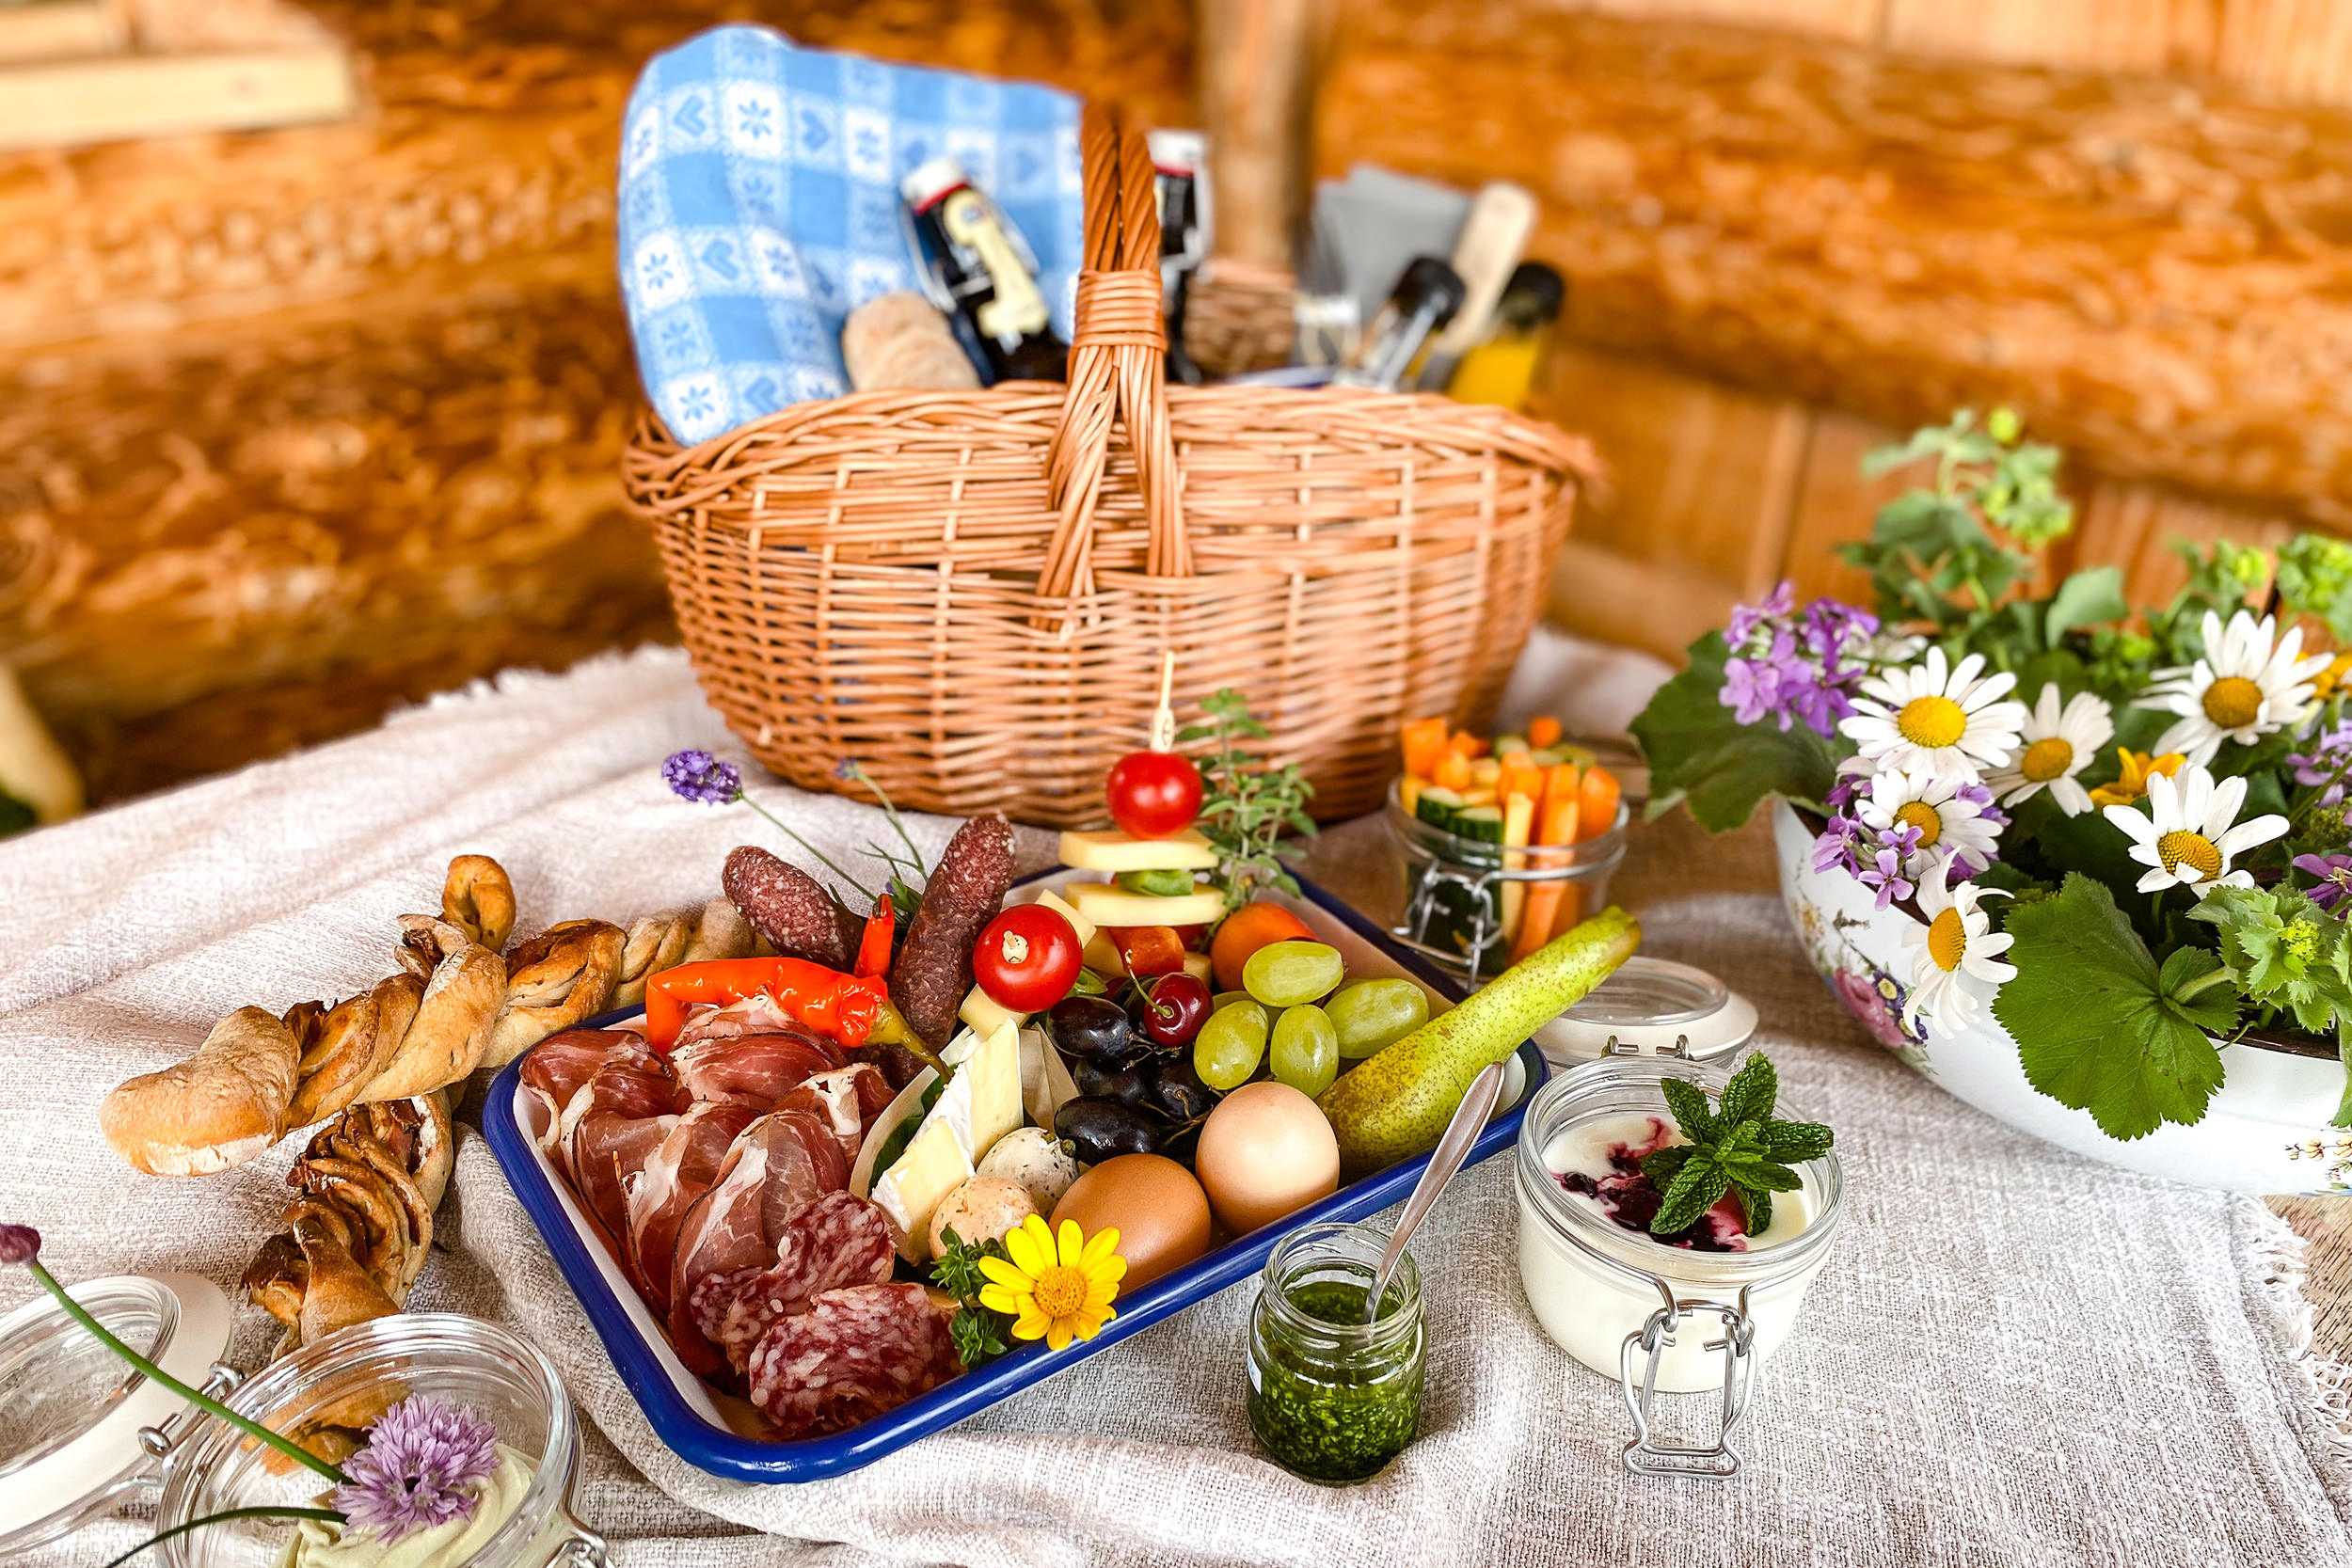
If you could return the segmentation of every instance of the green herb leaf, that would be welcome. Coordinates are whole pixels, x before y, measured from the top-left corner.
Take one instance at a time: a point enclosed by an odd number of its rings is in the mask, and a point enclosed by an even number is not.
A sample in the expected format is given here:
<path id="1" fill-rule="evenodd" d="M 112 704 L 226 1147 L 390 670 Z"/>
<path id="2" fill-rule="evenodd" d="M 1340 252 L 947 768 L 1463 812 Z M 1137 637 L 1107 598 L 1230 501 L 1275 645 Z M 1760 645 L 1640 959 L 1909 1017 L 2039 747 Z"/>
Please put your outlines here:
<path id="1" fill-rule="evenodd" d="M 1669 1186 L 1694 1152 L 1691 1145 L 1667 1145 L 1652 1151 L 1640 1161 L 1642 1171 L 1651 1183 L 1662 1192 Z"/>
<path id="2" fill-rule="evenodd" d="M 1776 1099 L 1778 1075 L 1769 1058 L 1760 1053 L 1751 1054 L 1726 1084 L 1720 1100 L 1721 1115 L 1725 1121 L 1734 1123 L 1770 1118 Z"/>
<path id="3" fill-rule="evenodd" d="M 1688 1080 L 1669 1075 L 1661 1081 L 1661 1089 L 1684 1137 L 1695 1145 L 1712 1145 L 1724 1130 L 1708 1105 L 1705 1091 Z"/>
<path id="4" fill-rule="evenodd" d="M 1729 653 L 1720 633 L 1709 630 L 1691 644 L 1689 666 L 1661 688 L 1631 727 L 1651 767 L 1653 819 L 1678 801 L 1687 803 L 1694 819 L 1712 832 L 1724 832 L 1743 825 L 1762 799 L 1775 794 L 1797 800 L 1819 801 L 1834 784 L 1839 752 L 1830 740 L 1799 724 L 1783 733 L 1770 718 L 1743 727 L 1719 699 Z"/>
<path id="5" fill-rule="evenodd" d="M 1722 1197 L 1730 1185 L 1730 1177 L 1713 1160 L 1696 1154 L 1686 1163 L 1664 1192 L 1661 1203 L 1649 1227 L 1653 1235 L 1669 1235 L 1689 1227 Z"/>
<path id="6" fill-rule="evenodd" d="M 2226 964 L 2229 978 L 2254 1003 L 2291 1011 L 2300 1026 L 2313 1033 L 2328 1032 L 2352 1016 L 2352 944 L 2347 943 L 2344 923 L 2322 911 L 2306 894 L 2290 888 L 2219 888 L 2208 894 L 2189 918 L 2217 927 L 2220 934 L 2220 957 L 2198 967 L 2192 979 Z M 2197 1000 L 2230 994 L 2230 987 L 2215 983 L 2198 992 Z"/>
<path id="7" fill-rule="evenodd" d="M 1716 1105 L 1710 1109 L 1705 1090 L 1690 1080 L 1668 1075 L 1660 1085 L 1684 1142 L 1663 1147 L 1642 1159 L 1642 1172 L 1661 1194 L 1661 1207 L 1648 1227 L 1653 1234 L 1666 1237 L 1688 1227 L 1730 1189 L 1740 1191 L 1751 1235 L 1770 1225 L 1771 1191 L 1798 1191 L 1803 1180 L 1789 1163 L 1819 1158 L 1834 1145 L 1830 1130 L 1822 1125 L 1777 1120 L 1770 1115 L 1777 1097 L 1777 1071 L 1767 1057 L 1754 1053 L 1728 1082 Z"/>
<path id="8" fill-rule="evenodd" d="M 1783 1164 L 1802 1162 L 1819 1158 L 1834 1146 L 1834 1133 L 1823 1124 L 1774 1121 L 1768 1125 L 1764 1139 L 1764 1151 Z"/>
<path id="9" fill-rule="evenodd" d="M 2130 610 L 2123 590 L 2123 575 L 2121 566 L 2107 565 L 2077 571 L 2065 579 L 2052 597 L 2044 618 L 2044 637 L 2047 643 L 2054 646 L 2066 631 L 2123 619 Z M 2038 684 L 2032 690 L 2038 696 Z"/>
<path id="10" fill-rule="evenodd" d="M 2177 1003 L 2163 990 L 2155 961 L 2104 884 L 2070 871 L 2058 896 L 2010 911 L 2006 928 L 2016 939 L 2008 958 L 2021 972 L 2005 984 L 1992 1006 L 1994 1015 L 2019 1043 L 2022 1064 L 2033 1087 L 2064 1104 L 2088 1111 L 2107 1135 L 2128 1141 L 2169 1122 L 2186 1125 L 2199 1121 L 2223 1075 L 2218 1054 L 2200 1022 L 2194 997 Z"/>
<path id="11" fill-rule="evenodd" d="M 1771 1227 L 1772 1215 L 1772 1200 L 1771 1192 L 1740 1184 L 1736 1187 L 1741 1205 L 1745 1230 L 1752 1237 L 1762 1233 Z"/>

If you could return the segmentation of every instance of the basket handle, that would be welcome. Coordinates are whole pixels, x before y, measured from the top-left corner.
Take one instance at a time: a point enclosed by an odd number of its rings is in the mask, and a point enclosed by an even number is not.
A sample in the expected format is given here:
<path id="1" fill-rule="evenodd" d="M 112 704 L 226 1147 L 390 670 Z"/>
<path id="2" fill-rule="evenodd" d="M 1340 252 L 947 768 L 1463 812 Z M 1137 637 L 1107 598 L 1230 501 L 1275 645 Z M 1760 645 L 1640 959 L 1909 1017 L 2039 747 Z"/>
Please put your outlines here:
<path id="1" fill-rule="evenodd" d="M 1048 496 L 1057 514 L 1038 584 L 1041 596 L 1055 597 L 1091 592 L 1090 541 L 1115 419 L 1122 419 L 1134 452 L 1148 531 L 1147 571 L 1155 576 L 1189 577 L 1192 566 L 1178 492 L 1176 464 L 1167 402 L 1157 192 L 1145 126 L 1114 107 L 1089 101 L 1082 117 L 1080 138 L 1084 169 L 1085 265 L 1078 277 L 1065 403 L 1047 450 Z"/>

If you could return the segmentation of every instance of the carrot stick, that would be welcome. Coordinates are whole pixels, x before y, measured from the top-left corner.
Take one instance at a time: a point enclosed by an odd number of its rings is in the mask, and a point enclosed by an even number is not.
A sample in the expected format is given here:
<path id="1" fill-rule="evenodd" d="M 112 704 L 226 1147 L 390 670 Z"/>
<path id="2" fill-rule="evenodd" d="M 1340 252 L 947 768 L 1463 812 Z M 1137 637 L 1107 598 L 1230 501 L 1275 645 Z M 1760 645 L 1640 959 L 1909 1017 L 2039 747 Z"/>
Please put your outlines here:
<path id="1" fill-rule="evenodd" d="M 1449 738 L 1448 745 L 1452 751 L 1468 757 L 1484 757 L 1490 752 L 1490 743 L 1467 732 L 1457 732 Z"/>
<path id="2" fill-rule="evenodd" d="M 1496 786 L 1499 795 L 1507 800 L 1512 795 L 1525 795 L 1533 802 L 1541 799 L 1546 782 L 1544 769 L 1528 760 L 1525 752 L 1514 752 L 1501 760 Z"/>
<path id="3" fill-rule="evenodd" d="M 1549 749 L 1560 739 L 1563 732 L 1560 720 L 1549 715 L 1541 715 L 1531 720 L 1527 727 L 1526 736 L 1531 747 L 1537 750 Z"/>
<path id="4" fill-rule="evenodd" d="M 1577 835 L 1580 804 L 1578 774 L 1573 765 L 1561 764 L 1545 770 L 1545 786 L 1538 813 L 1535 843 L 1541 846 L 1571 845 Z M 1570 890 L 1565 881 L 1530 882 L 1511 954 L 1514 963 L 1548 942 L 1558 924 L 1558 914 Z M 1530 858 L 1534 865 L 1543 869 L 1566 863 L 1567 857 L 1535 854 Z"/>
<path id="5" fill-rule="evenodd" d="M 1535 802 L 1528 793 L 1509 793 L 1504 800 L 1504 868 L 1512 870 L 1524 869 L 1526 863 L 1524 848 L 1530 842 L 1534 823 Z M 1507 879 L 1502 885 L 1499 910 L 1503 937 L 1508 940 L 1518 933 L 1528 884 Z"/>
<path id="6" fill-rule="evenodd" d="M 1621 793 L 1619 783 L 1606 768 L 1596 766 L 1585 770 L 1581 786 L 1579 838 L 1588 839 L 1608 832 L 1615 823 Z"/>
<path id="7" fill-rule="evenodd" d="M 1439 761 L 1447 750 L 1447 721 L 1442 715 L 1407 722 L 1402 728 L 1402 745 L 1405 768 L 1408 773 L 1426 779 L 1433 778 Z"/>

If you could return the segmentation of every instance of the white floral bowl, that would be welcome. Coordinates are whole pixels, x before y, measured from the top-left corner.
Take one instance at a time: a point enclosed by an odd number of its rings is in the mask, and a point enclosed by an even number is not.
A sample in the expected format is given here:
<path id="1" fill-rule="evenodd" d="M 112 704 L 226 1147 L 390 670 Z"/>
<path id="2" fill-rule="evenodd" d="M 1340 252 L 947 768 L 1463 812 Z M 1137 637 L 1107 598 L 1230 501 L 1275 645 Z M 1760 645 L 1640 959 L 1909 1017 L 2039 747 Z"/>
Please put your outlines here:
<path id="1" fill-rule="evenodd" d="M 1773 801 L 1773 828 L 1783 895 L 1809 957 L 1839 999 L 1875 1038 L 1925 1076 L 1982 1112 L 2068 1148 L 2133 1170 L 2206 1185 L 2265 1195 L 2352 1192 L 2352 1132 L 2329 1127 L 2344 1080 L 2334 1054 L 2308 1055 L 2284 1047 L 2241 1042 L 2220 1045 L 2226 1079 L 2195 1126 L 2168 1125 L 2131 1142 L 2107 1137 L 2088 1116 L 2036 1092 L 2026 1078 L 2014 1039 L 1989 1016 L 1948 1040 L 1906 1030 L 1901 1018 L 1915 950 L 1903 945 L 1903 932 L 1917 923 L 1899 909 L 1876 910 L 1872 894 L 1841 871 L 1812 871 L 1814 835 L 1786 801 Z"/>

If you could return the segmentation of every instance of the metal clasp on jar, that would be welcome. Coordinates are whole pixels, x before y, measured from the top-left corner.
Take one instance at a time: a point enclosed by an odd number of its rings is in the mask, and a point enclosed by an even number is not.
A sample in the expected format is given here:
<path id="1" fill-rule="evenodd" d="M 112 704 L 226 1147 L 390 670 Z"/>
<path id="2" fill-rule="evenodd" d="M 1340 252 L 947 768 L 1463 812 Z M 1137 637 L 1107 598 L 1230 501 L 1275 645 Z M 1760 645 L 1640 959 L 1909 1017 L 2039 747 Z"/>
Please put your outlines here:
<path id="1" fill-rule="evenodd" d="M 1626 1468 L 1636 1475 L 1686 1477 L 1708 1480 L 1728 1480 L 1738 1475 L 1742 1462 L 1730 1438 L 1745 1413 L 1753 1385 L 1755 1326 L 1749 1313 L 1749 1290 L 1742 1286 L 1736 1306 L 1708 1301 L 1680 1302 L 1664 1280 L 1651 1276 L 1663 1303 L 1638 1332 L 1627 1336 L 1620 1352 L 1620 1375 L 1624 1397 L 1635 1435 L 1621 1452 Z M 1706 1350 L 1723 1354 L 1724 1373 L 1716 1442 L 1707 1447 L 1672 1446 L 1655 1440 L 1651 1424 L 1656 1378 L 1670 1339 L 1684 1319 L 1714 1313 L 1722 1324 L 1722 1338 L 1707 1341 Z M 1637 1349 L 1646 1354 L 1645 1365 L 1637 1383 L 1633 1362 Z"/>
<path id="2" fill-rule="evenodd" d="M 160 1424 L 139 1428 L 137 1438 L 141 1449 L 158 1461 L 167 1461 L 175 1449 L 211 1418 L 210 1413 L 199 1405 L 188 1403 Z M 222 1402 L 244 1382 L 244 1374 L 224 1361 L 212 1364 L 199 1391 L 210 1399 Z"/>

